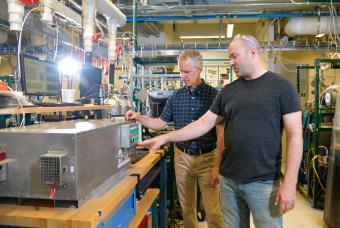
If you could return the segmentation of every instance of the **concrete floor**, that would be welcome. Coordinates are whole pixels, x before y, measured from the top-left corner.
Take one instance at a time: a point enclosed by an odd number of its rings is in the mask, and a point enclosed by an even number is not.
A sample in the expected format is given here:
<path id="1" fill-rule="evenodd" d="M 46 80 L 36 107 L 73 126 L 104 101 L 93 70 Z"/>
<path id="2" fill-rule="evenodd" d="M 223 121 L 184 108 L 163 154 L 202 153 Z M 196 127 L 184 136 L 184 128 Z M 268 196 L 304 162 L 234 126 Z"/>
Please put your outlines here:
<path id="1" fill-rule="evenodd" d="M 304 197 L 299 193 L 298 192 L 296 203 L 294 209 L 290 211 L 283 216 L 283 222 L 284 227 L 291 228 L 295 227 L 302 228 L 306 227 L 311 228 L 327 228 L 327 225 L 324 223 L 323 218 L 323 210 L 315 209 L 311 208 L 311 203 Z"/>
<path id="2" fill-rule="evenodd" d="M 323 221 L 323 212 L 322 210 L 314 209 L 312 208 L 310 203 L 299 193 L 298 192 L 296 203 L 294 209 L 290 211 L 283 216 L 283 224 L 284 228 L 306 228 L 304 227 L 313 228 L 327 228 L 326 224 Z M 204 222 L 199 224 L 199 228 L 208 228 L 207 224 Z M 255 227 L 252 223 L 251 227 L 253 228 Z"/>

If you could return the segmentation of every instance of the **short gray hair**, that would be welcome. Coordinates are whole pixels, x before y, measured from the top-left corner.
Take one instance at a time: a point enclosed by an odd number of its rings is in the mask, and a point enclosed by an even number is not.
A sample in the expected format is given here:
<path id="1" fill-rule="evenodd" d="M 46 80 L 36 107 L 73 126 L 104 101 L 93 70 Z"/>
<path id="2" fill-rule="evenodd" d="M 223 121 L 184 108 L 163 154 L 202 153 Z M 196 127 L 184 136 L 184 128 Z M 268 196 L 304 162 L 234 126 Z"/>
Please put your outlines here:
<path id="1" fill-rule="evenodd" d="M 203 63 L 203 58 L 201 54 L 197 51 L 193 50 L 183 50 L 185 51 L 181 53 L 178 58 L 178 63 L 185 60 L 190 59 L 192 60 L 192 63 L 193 67 L 200 69 L 202 69 Z"/>

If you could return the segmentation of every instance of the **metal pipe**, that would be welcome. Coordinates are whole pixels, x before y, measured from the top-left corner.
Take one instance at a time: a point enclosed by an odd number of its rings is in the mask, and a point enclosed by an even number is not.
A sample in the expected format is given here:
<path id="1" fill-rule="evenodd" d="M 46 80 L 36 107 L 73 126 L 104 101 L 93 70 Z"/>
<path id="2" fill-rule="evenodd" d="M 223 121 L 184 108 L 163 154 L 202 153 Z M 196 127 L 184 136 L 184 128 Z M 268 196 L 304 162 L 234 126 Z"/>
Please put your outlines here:
<path id="1" fill-rule="evenodd" d="M 232 14 L 210 15 L 204 15 L 182 16 L 173 16 L 143 17 L 139 17 L 136 19 L 138 22 L 153 21 L 153 22 L 160 21 L 164 21 L 191 20 L 203 20 L 207 19 L 226 18 L 277 18 L 298 17 L 311 17 L 318 16 L 318 14 L 314 13 L 282 13 L 278 14 Z M 320 16 L 322 17 L 326 16 L 330 16 L 330 14 L 328 13 L 321 13 Z M 128 16 L 127 21 L 129 23 L 133 21 L 133 18 L 129 17 Z"/>
<path id="2" fill-rule="evenodd" d="M 138 33 L 137 24 L 138 20 L 137 16 L 137 12 L 138 8 L 137 10 L 138 5 L 137 0 L 133 0 L 133 17 L 131 21 L 132 23 L 133 21 L 133 58 L 137 57 L 135 55 L 137 48 L 137 41 L 138 43 L 137 38 L 138 34 L 136 33 Z"/>
<path id="3" fill-rule="evenodd" d="M 77 4 L 74 0 L 68 0 L 74 7 L 80 11 L 82 11 L 82 9 L 81 5 Z M 107 25 L 102 22 L 101 20 L 97 20 L 97 21 L 100 25 L 101 26 L 107 30 L 108 30 L 108 29 Z"/>
<path id="4" fill-rule="evenodd" d="M 126 24 L 126 16 L 109 0 L 96 0 L 95 6 L 98 11 L 102 13 L 105 17 L 114 18 L 115 18 L 116 21 L 119 28 L 120 27 Z"/>
<path id="5" fill-rule="evenodd" d="M 84 13 L 83 24 L 84 31 L 83 38 L 83 43 L 85 52 L 92 52 L 93 43 L 92 42 L 92 37 L 94 33 L 95 29 L 94 25 L 95 11 L 95 1 L 93 0 L 83 0 L 83 15 Z"/>

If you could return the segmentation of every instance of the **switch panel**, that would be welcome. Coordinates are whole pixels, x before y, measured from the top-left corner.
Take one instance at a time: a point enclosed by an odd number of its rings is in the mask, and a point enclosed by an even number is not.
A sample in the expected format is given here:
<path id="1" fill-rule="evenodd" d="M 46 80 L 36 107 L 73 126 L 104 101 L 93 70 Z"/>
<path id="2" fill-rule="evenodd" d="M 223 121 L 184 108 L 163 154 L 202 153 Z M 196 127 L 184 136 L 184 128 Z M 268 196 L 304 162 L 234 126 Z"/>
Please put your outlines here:
<path id="1" fill-rule="evenodd" d="M 139 142 L 139 124 L 137 123 L 128 123 L 130 124 L 121 125 L 121 147 L 124 148 L 130 148 L 137 145 L 136 144 Z"/>

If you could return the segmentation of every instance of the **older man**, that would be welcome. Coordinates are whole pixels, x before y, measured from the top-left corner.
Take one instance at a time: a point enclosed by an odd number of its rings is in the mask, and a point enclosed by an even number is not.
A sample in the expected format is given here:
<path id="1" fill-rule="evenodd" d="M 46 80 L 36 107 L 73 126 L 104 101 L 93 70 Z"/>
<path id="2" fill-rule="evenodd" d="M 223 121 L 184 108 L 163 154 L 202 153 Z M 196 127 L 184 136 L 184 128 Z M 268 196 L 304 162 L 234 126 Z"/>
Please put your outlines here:
<path id="1" fill-rule="evenodd" d="M 175 151 L 175 170 L 177 190 L 183 214 L 184 227 L 191 228 L 195 228 L 198 226 L 196 206 L 196 187 L 198 182 L 200 188 L 207 217 L 208 226 L 212 228 L 218 228 L 223 227 L 219 198 L 218 177 L 216 174 L 216 150 L 220 153 L 223 151 L 223 139 L 217 143 L 216 130 L 214 127 L 197 139 L 188 141 L 182 140 L 177 141 Z M 160 118 L 148 118 L 132 111 L 126 112 L 126 119 L 129 120 L 133 119 L 137 120 L 146 127 L 157 130 L 163 129 L 168 122 L 174 122 L 175 128 L 178 129 L 182 128 L 201 117 L 210 107 L 217 93 L 216 90 L 201 80 L 200 75 L 202 71 L 202 57 L 200 53 L 196 51 L 186 50 L 179 56 L 178 63 L 181 76 L 185 86 L 177 91 L 169 98 L 161 115 Z M 223 138 L 223 127 L 218 127 L 217 131 Z"/>

